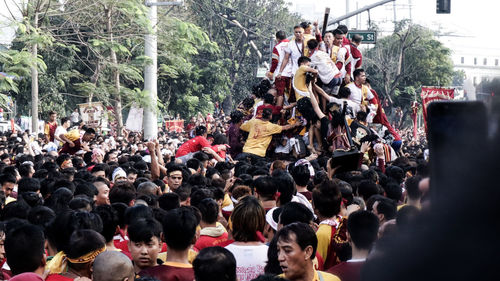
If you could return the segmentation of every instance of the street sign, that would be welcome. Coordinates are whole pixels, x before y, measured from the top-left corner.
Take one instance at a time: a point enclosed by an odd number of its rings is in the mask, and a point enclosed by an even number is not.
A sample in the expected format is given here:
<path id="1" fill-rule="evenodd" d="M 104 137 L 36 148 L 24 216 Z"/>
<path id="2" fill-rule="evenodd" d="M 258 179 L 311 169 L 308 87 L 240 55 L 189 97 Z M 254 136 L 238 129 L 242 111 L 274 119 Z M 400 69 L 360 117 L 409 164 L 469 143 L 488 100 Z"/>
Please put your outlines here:
<path id="1" fill-rule="evenodd" d="M 362 43 L 367 44 L 375 44 L 377 35 L 376 31 L 364 30 L 349 30 L 347 38 L 348 37 L 351 41 L 352 39 L 352 37 L 356 34 L 360 35 L 362 38 Z"/>
<path id="2" fill-rule="evenodd" d="M 257 78 L 261 78 L 265 77 L 268 70 L 267 68 L 263 67 L 259 67 L 257 68 L 257 72 L 256 76 Z"/>

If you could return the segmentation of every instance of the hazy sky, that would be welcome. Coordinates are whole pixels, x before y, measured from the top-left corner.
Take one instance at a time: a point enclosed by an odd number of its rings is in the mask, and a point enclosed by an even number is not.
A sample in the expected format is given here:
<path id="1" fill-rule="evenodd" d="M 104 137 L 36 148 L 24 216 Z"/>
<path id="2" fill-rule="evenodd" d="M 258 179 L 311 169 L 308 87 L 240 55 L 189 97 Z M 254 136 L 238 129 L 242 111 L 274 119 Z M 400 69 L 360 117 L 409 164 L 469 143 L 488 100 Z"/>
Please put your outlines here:
<path id="1" fill-rule="evenodd" d="M 500 25 L 500 1 L 486 0 L 467 1 L 463 0 L 451 0 L 451 14 L 436 14 L 436 0 L 396 0 L 396 15 L 398 20 L 410 17 L 410 2 L 411 4 L 411 13 L 413 21 L 435 30 L 442 34 L 449 34 L 454 36 L 444 36 L 439 39 L 454 50 L 462 52 L 477 52 L 477 48 L 492 55 L 500 56 L 500 33 L 498 29 Z M 322 19 L 325 7 L 331 7 L 331 19 L 346 14 L 346 0 L 290 0 L 292 10 L 301 14 L 309 20 Z M 393 2 L 371 9 L 370 16 L 372 21 L 377 21 L 384 31 L 392 31 L 394 15 Z M 357 4 L 359 8 L 380 1 L 378 0 L 349 0 L 350 12 L 356 9 Z M 360 29 L 366 29 L 369 14 L 365 12 L 359 17 Z M 356 17 L 351 17 L 349 26 L 353 28 L 356 24 Z M 314 8 L 304 8 L 305 5 L 314 5 Z"/>

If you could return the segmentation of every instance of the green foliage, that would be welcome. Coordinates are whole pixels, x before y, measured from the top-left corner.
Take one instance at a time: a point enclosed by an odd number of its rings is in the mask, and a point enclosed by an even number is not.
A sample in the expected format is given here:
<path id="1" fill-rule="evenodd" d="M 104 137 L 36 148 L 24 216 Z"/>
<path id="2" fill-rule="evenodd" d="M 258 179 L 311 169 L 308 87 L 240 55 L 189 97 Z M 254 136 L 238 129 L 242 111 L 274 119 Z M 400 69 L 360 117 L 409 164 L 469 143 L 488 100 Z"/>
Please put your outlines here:
<path id="1" fill-rule="evenodd" d="M 225 63 L 229 76 L 231 93 L 224 109 L 229 110 L 238 102 L 249 95 L 253 84 L 257 83 L 259 79 L 255 78 L 254 74 L 258 66 L 265 62 L 270 63 L 270 51 L 264 52 L 264 46 L 269 46 L 277 30 L 284 30 L 288 35 L 292 34 L 292 28 L 303 20 L 297 15 L 291 14 L 285 1 L 281 0 L 270 1 L 262 0 L 251 1 L 241 0 L 187 0 L 189 14 L 186 18 L 196 23 L 203 23 L 203 29 L 207 32 L 210 39 L 218 44 L 221 50 L 221 58 L 227 59 Z M 241 28 L 230 22 L 229 17 L 234 17 L 236 21 L 246 28 L 247 33 L 256 37 L 253 41 L 265 59 L 260 60 L 249 43 L 250 39 L 244 36 Z M 228 16 L 225 20 L 222 15 Z"/>
<path id="2" fill-rule="evenodd" d="M 442 45 L 442 43 L 435 39 L 431 30 L 407 21 L 397 23 L 396 31 L 392 35 L 379 39 L 376 45 L 365 53 L 365 68 L 372 81 L 371 86 L 376 89 L 379 95 L 392 101 L 392 106 L 402 108 L 406 116 L 411 109 L 411 102 L 416 99 L 420 100 L 419 90 L 423 86 L 450 86 L 455 75 L 449 49 Z"/>
<path id="3" fill-rule="evenodd" d="M 158 61 L 159 67 L 158 96 L 170 115 L 180 114 L 186 118 L 198 112 L 207 113 L 213 111 L 213 102 L 222 100 L 229 92 L 228 72 L 224 65 L 218 45 L 210 40 L 207 34 L 197 25 L 174 18 L 168 18 L 161 22 L 159 28 L 159 50 Z"/>
<path id="4" fill-rule="evenodd" d="M 0 61 L 4 71 L 20 79 L 0 78 L 0 91 L 14 93 L 21 114 L 29 114 L 31 95 L 30 67 L 36 64 L 39 70 L 40 115 L 44 117 L 47 110 L 54 109 L 62 116 L 71 112 L 77 104 L 86 102 L 90 99 L 102 101 L 106 105 L 113 105 L 117 98 L 121 98 L 125 108 L 133 104 L 146 107 L 150 106 L 147 92 L 143 91 L 143 69 L 152 60 L 144 55 L 144 35 L 151 30 L 147 16 L 147 9 L 142 0 L 66 1 L 62 12 L 59 1 L 48 1 L 40 13 L 39 27 L 34 29 L 33 16 L 36 1 L 28 1 L 22 22 L 17 24 L 18 33 L 11 50 L 0 53 Z M 249 39 L 243 36 L 241 29 L 216 16 L 232 12 L 210 0 L 186 0 L 186 8 L 176 8 L 166 16 L 161 16 L 168 9 L 158 8 L 158 106 L 160 110 L 171 115 L 179 114 L 186 118 L 198 112 L 208 113 L 212 111 L 216 101 L 221 102 L 229 96 L 237 102 L 248 95 L 252 85 L 259 81 L 254 76 L 256 67 L 264 61 L 258 61 L 255 50 L 249 47 Z M 219 2 L 250 15 L 254 20 L 235 12 L 231 13 L 241 24 L 249 29 L 249 33 L 259 35 L 254 41 L 259 50 L 264 54 L 263 45 L 268 44 L 277 30 L 281 29 L 291 34 L 291 28 L 301 21 L 299 17 L 290 13 L 284 0 L 271 1 L 217 0 Z M 117 97 L 113 74 L 116 70 L 120 74 L 120 90 Z M 33 43 L 38 44 L 38 58 L 31 56 L 30 49 Z M 110 12 L 112 30 L 107 29 L 107 16 Z M 116 63 L 112 58 L 112 52 L 116 53 Z"/>
<path id="5" fill-rule="evenodd" d="M 465 78 L 465 72 L 462 70 L 456 70 L 458 71 L 454 71 L 452 82 L 452 86 L 463 86 Z"/>

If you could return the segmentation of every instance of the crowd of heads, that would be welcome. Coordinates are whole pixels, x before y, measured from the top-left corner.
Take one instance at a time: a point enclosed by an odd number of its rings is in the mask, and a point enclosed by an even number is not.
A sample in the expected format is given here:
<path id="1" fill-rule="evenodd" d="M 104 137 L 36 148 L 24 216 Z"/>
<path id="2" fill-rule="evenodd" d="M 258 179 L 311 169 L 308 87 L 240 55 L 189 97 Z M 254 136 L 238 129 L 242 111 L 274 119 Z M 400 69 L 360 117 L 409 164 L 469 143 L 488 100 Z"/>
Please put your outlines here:
<path id="1" fill-rule="evenodd" d="M 20 276 L 31 272 L 55 281 L 59 275 L 71 279 L 86 277 L 96 281 L 113 280 L 227 280 L 313 280 L 318 274 L 327 281 L 344 273 L 337 267 L 350 260 L 369 260 L 384 254 L 384 243 L 411 229 L 428 202 L 428 165 L 424 143 L 419 141 L 393 149 L 393 140 L 386 141 L 372 127 L 360 138 L 355 151 L 361 155 L 359 165 L 345 166 L 331 147 L 333 140 L 325 133 L 345 124 L 345 114 L 339 105 L 325 104 L 318 114 L 319 103 L 311 98 L 302 98 L 296 101 L 297 116 L 291 116 L 294 106 L 276 109 L 278 97 L 276 85 L 266 79 L 253 87 L 252 94 L 227 116 L 219 109 L 213 114 L 192 116 L 181 133 L 161 129 L 154 141 L 143 140 L 141 134 L 124 130 L 121 134 L 102 134 L 77 122 L 71 127 L 69 118 L 63 117 L 58 124 L 52 113 L 46 131 L 35 138 L 26 132 L 3 132 L 0 141 L 0 201 L 1 205 L 0 242 L 4 245 L 0 257 L 8 267 L 2 268 L 3 276 Z M 261 142 L 253 127 L 244 128 L 256 121 L 281 127 Z M 342 26 L 324 36 L 326 40 L 341 41 L 347 32 Z M 253 136 L 265 155 L 248 154 L 249 136 Z M 310 23 L 294 28 L 296 38 L 310 32 Z M 359 111 L 352 121 L 366 125 L 367 111 Z M 337 97 L 346 100 L 351 94 L 348 87 L 340 87 Z M 365 82 L 364 71 L 356 68 L 352 80 Z M 318 49 L 319 41 L 312 39 L 307 44 L 310 50 Z M 301 55 L 298 65 L 311 63 L 310 58 Z M 63 125 L 67 131 L 58 135 L 51 130 Z M 281 31 L 275 35 L 280 41 L 287 36 Z M 306 137 L 303 130 L 321 137 Z M 260 112 L 257 104 L 261 100 L 264 107 Z M 359 45 L 361 39 L 354 36 L 352 40 Z M 308 122 L 290 124 L 301 118 Z M 316 83 L 315 76 L 307 84 Z"/>

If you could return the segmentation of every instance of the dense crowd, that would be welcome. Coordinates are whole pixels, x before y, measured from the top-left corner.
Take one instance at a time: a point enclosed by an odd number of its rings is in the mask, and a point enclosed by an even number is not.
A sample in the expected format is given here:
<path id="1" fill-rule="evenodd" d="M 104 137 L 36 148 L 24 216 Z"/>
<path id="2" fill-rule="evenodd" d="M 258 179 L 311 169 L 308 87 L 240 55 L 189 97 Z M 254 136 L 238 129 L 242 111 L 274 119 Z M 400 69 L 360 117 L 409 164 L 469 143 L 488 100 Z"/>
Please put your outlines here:
<path id="1" fill-rule="evenodd" d="M 281 31 L 277 32 L 271 71 L 266 79 L 253 87 L 251 96 L 242 101 L 228 116 L 221 110 L 206 116 L 199 114 L 188 121 L 182 134 L 161 129 L 156 140 L 144 141 L 140 133 L 123 130 L 121 136 L 99 134 L 99 128 L 90 128 L 70 117 L 57 118 L 57 112 L 51 112 L 43 133 L 33 136 L 26 132 L 5 132 L 0 138 L 0 196 L 1 206 L 0 239 L 1 279 L 64 281 L 73 280 L 129 280 L 244 281 L 257 280 L 352 281 L 361 279 L 364 265 L 381 253 L 379 245 L 395 236 L 411 222 L 428 202 L 428 167 L 425 139 L 413 140 L 407 131 L 398 133 L 385 117 L 377 94 L 370 86 L 363 69 L 358 36 L 348 41 L 345 25 L 323 36 L 309 22 L 295 27 L 292 41 Z"/>

